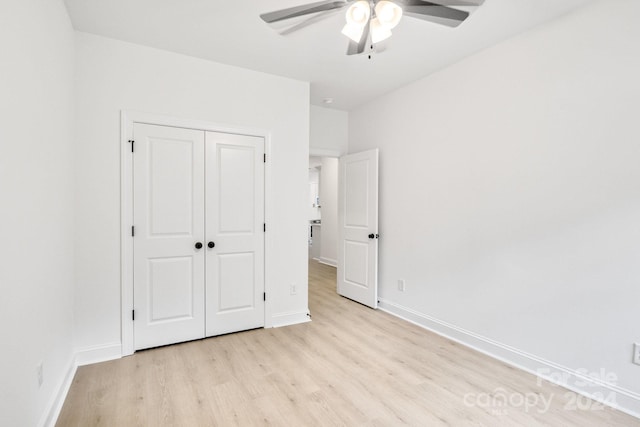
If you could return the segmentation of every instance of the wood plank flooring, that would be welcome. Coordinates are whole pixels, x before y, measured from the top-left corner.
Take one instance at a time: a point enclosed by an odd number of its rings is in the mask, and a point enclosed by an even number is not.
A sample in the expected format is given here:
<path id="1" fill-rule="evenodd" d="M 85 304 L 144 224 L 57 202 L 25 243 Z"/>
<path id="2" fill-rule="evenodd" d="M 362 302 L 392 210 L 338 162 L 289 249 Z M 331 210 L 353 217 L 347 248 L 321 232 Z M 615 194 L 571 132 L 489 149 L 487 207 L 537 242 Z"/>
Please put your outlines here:
<path id="1" fill-rule="evenodd" d="M 261 329 L 139 352 L 130 357 L 79 368 L 56 426 L 392 426 L 401 425 L 424 426 L 640 426 L 640 420 L 580 397 L 579 403 L 592 409 L 578 410 L 570 406 L 574 398 L 567 390 L 545 383 L 538 385 L 535 377 L 382 312 L 373 310 L 335 295 L 335 269 L 312 261 L 310 265 L 309 301 L 313 322 L 275 329 Z M 551 405 L 544 411 L 543 397 Z"/>

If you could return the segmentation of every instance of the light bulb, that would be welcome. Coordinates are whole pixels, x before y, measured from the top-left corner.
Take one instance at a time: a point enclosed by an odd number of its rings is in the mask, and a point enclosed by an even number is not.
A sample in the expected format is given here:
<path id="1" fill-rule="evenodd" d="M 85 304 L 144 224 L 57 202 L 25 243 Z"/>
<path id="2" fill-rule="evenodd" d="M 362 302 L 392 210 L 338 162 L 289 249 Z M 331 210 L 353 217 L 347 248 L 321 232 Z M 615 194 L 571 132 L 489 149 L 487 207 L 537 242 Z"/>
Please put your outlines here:
<path id="1" fill-rule="evenodd" d="M 376 16 L 381 24 L 389 29 L 391 29 L 397 26 L 402 16 L 403 11 L 401 7 L 390 1 L 385 0 L 381 0 L 376 4 L 375 8 Z"/>

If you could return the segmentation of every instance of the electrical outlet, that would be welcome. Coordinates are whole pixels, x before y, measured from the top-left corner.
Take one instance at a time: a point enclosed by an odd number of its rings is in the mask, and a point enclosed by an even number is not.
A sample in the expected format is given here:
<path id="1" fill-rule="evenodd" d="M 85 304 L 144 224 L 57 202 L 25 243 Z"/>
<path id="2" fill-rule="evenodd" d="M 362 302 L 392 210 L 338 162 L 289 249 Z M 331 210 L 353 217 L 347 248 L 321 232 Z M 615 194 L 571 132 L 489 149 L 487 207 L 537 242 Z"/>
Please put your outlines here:
<path id="1" fill-rule="evenodd" d="M 405 290 L 405 280 L 403 279 L 399 279 L 397 283 L 398 289 L 400 292 L 404 292 Z"/>
<path id="2" fill-rule="evenodd" d="M 640 345 L 639 343 L 635 343 L 634 345 L 633 362 L 635 364 L 640 365 Z"/>
<path id="3" fill-rule="evenodd" d="M 290 287 L 290 294 L 292 295 L 296 295 L 297 293 L 297 286 L 295 284 L 291 284 Z"/>
<path id="4" fill-rule="evenodd" d="M 38 384 L 39 387 L 41 387 L 43 383 L 43 362 L 42 362 L 38 364 L 36 368 L 36 372 Z"/>

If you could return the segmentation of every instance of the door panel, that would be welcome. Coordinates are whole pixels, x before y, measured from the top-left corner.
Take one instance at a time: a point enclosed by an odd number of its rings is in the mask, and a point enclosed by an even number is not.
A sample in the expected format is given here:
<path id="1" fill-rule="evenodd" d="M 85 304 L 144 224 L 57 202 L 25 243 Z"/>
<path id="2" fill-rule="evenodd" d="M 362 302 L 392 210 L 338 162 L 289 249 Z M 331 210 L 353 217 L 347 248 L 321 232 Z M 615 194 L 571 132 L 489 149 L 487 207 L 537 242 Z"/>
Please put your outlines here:
<path id="1" fill-rule="evenodd" d="M 214 248 L 207 248 L 206 273 L 206 335 L 211 336 L 264 326 L 264 227 L 264 138 L 257 137 L 206 132 L 206 206 L 207 242 L 216 243 Z"/>
<path id="2" fill-rule="evenodd" d="M 345 182 L 349 184 L 345 188 L 345 193 L 344 204 L 345 202 L 344 216 L 345 226 L 352 228 L 367 228 L 369 219 L 368 192 L 369 170 L 369 159 L 345 161 Z"/>
<path id="3" fill-rule="evenodd" d="M 345 261 L 344 266 L 344 281 L 349 284 L 365 288 L 369 287 L 368 279 L 367 275 L 368 271 L 368 263 L 369 243 L 364 243 L 345 240 L 344 245 L 345 250 L 344 257 Z"/>
<path id="4" fill-rule="evenodd" d="M 217 310 L 218 313 L 241 310 L 250 310 L 254 309 L 255 297 L 255 285 L 255 281 L 254 272 L 255 258 L 253 253 L 236 253 L 219 255 L 218 263 L 219 303 Z"/>
<path id="5" fill-rule="evenodd" d="M 149 324 L 170 320 L 187 319 L 193 317 L 194 311 L 193 290 L 194 286 L 193 279 L 193 268 L 192 257 L 168 257 L 148 260 L 149 276 L 149 295 L 151 311 L 149 315 Z"/>
<path id="6" fill-rule="evenodd" d="M 340 164 L 338 214 L 339 232 L 337 282 L 337 290 L 339 294 L 373 308 L 377 308 L 377 268 L 378 244 L 378 149 L 341 157 Z"/>
<path id="7" fill-rule="evenodd" d="M 193 230 L 194 207 L 193 202 L 194 170 L 194 147 L 192 143 L 181 140 L 156 138 L 149 139 L 148 145 L 149 157 L 149 168 L 150 228 L 149 232 L 151 236 L 162 236 L 177 235 L 190 236 Z"/>
<path id="8" fill-rule="evenodd" d="M 134 307 L 135 311 L 134 334 L 135 349 L 147 348 L 204 337 L 204 249 L 197 250 L 193 245 L 204 238 L 204 132 L 192 130 L 142 124 L 134 124 L 135 152 L 133 156 L 135 237 L 134 242 Z"/>
<path id="9" fill-rule="evenodd" d="M 256 150 L 252 147 L 220 145 L 218 149 L 218 157 L 217 161 L 218 173 L 218 193 L 219 197 L 218 212 L 218 234 L 225 234 L 230 233 L 235 234 L 242 233 L 253 235 L 255 231 L 255 190 L 256 181 L 255 160 Z"/>

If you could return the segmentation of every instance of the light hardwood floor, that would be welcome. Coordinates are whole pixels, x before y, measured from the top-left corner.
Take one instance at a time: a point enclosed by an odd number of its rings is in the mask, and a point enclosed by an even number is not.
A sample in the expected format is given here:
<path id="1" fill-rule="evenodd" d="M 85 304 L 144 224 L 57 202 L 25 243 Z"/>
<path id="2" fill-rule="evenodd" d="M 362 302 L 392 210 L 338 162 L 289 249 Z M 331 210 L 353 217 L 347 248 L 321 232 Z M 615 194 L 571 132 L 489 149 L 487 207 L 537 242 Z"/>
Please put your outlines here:
<path id="1" fill-rule="evenodd" d="M 79 368 L 56 426 L 244 426 L 263 425 L 286 426 L 542 426 L 640 426 L 640 421 L 627 415 L 593 403 L 592 410 L 571 410 L 571 392 L 546 383 L 539 386 L 535 377 L 478 353 L 382 312 L 372 310 L 335 295 L 335 268 L 310 262 L 309 300 L 313 321 L 305 324 L 274 329 L 261 329 L 144 351 L 122 359 Z M 513 405 L 500 406 L 500 394 L 510 398 Z M 519 398 L 539 404 L 527 410 Z M 542 398 L 551 402 L 550 409 L 543 411 Z M 588 405 L 589 401 L 580 397 L 579 403 Z"/>

